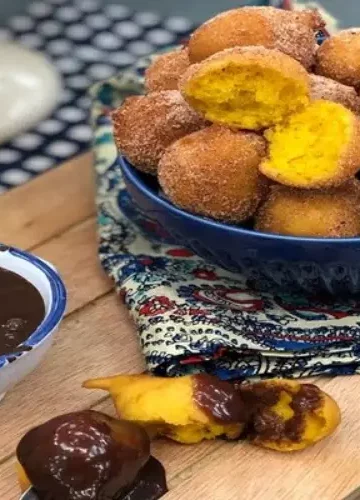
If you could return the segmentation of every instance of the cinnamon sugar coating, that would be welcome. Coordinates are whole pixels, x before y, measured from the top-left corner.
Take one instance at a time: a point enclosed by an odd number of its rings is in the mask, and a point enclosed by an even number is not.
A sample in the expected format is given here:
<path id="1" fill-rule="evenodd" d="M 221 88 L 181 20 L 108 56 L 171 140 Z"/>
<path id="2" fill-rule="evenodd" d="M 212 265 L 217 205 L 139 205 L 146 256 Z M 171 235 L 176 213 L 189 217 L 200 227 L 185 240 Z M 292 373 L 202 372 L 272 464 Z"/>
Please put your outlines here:
<path id="1" fill-rule="evenodd" d="M 299 12 L 282 10 L 271 7 L 243 7 L 221 13 L 198 28 L 193 34 L 189 43 L 189 56 L 192 63 L 199 62 L 214 54 L 227 48 L 239 46 L 248 46 L 255 45 L 278 49 L 297 60 L 308 69 L 312 67 L 317 46 L 315 33 L 325 25 L 317 10 L 307 10 Z"/>
<path id="2" fill-rule="evenodd" d="M 350 110 L 357 114 L 360 114 L 360 99 L 354 87 L 348 86 L 326 77 L 314 74 L 310 76 L 310 93 L 312 101 L 321 99 L 335 102 L 341 104 Z"/>
<path id="3" fill-rule="evenodd" d="M 319 74 L 340 82 L 346 85 L 354 86 L 356 88 L 360 88 L 360 29 L 355 28 L 340 31 L 340 32 L 324 41 L 324 42 L 317 51 L 315 72 Z"/>
<path id="4" fill-rule="evenodd" d="M 145 73 L 145 86 L 147 91 L 149 92 L 165 90 L 176 90 L 178 87 L 178 81 L 188 68 L 190 66 L 190 62 L 187 48 L 181 48 L 158 56 L 148 68 Z"/>
<path id="5" fill-rule="evenodd" d="M 147 173 L 156 174 L 158 163 L 166 148 L 179 139 L 206 126 L 206 122 L 187 104 L 178 90 L 152 92 L 145 96 L 133 96 L 126 99 L 121 107 L 112 114 L 115 142 L 120 152 L 138 169 Z"/>
<path id="6" fill-rule="evenodd" d="M 266 143 L 263 137 L 255 133 L 240 131 L 234 131 L 224 127 L 214 125 L 203 130 L 194 133 L 176 142 L 166 151 L 159 164 L 159 182 L 168 198 L 176 205 L 190 212 L 220 220 L 236 223 L 244 221 L 253 215 L 267 191 L 268 181 L 259 173 L 258 166 L 266 151 Z"/>

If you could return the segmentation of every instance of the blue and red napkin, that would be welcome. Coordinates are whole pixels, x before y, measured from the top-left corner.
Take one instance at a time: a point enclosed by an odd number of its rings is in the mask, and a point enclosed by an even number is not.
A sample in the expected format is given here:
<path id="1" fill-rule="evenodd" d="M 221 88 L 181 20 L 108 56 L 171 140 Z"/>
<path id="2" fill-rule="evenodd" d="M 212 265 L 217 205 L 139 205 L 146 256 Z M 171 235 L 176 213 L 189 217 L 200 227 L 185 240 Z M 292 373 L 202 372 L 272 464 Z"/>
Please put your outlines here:
<path id="1" fill-rule="evenodd" d="M 142 69 L 150 62 L 146 60 L 115 78 L 94 88 L 93 122 L 95 130 L 95 141 L 99 246 L 99 256 L 104 269 L 114 281 L 136 325 L 140 344 L 149 370 L 157 374 L 171 376 L 194 372 L 205 371 L 226 379 L 269 376 L 302 377 L 324 374 L 331 375 L 360 373 L 360 301 L 354 299 L 345 303 L 327 302 L 315 297 L 308 298 L 285 294 L 258 293 L 251 290 L 243 277 L 213 266 L 185 249 L 164 242 L 155 223 L 137 209 L 125 188 L 113 139 L 110 112 L 129 95 L 143 92 Z M 123 333 L 119 329 L 119 343 Z"/>

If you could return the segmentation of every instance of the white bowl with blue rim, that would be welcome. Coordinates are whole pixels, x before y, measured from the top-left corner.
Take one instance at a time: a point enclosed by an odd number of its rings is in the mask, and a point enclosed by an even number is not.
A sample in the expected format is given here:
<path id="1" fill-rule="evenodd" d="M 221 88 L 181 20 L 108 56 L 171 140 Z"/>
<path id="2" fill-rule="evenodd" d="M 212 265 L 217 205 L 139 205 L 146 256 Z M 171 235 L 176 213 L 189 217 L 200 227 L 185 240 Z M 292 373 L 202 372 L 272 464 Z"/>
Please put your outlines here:
<path id="1" fill-rule="evenodd" d="M 45 317 L 37 328 L 23 343 L 18 346 L 17 351 L 8 354 L 0 355 L 0 402 L 4 395 L 18 383 L 32 372 L 40 363 L 53 342 L 55 333 L 64 315 L 67 299 L 65 286 L 56 269 L 49 263 L 27 252 L 1 245 L 0 252 L 0 268 L 9 270 L 24 278 L 36 288 L 42 297 L 45 307 Z"/>

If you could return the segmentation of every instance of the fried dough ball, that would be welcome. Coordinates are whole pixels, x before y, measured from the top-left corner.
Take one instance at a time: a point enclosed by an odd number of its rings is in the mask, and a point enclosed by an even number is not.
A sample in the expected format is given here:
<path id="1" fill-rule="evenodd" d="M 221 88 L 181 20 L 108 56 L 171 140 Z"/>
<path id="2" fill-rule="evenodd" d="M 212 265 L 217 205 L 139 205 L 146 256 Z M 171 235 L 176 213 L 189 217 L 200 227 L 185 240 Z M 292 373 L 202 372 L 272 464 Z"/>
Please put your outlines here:
<path id="1" fill-rule="evenodd" d="M 359 203 L 360 199 L 359 186 L 355 189 L 354 183 L 359 181 L 353 181 L 342 187 L 326 191 L 318 191 L 300 190 L 283 186 L 273 186 L 269 197 L 261 207 L 256 217 L 255 229 L 260 231 L 300 237 L 352 237 L 360 235 L 360 216 Z"/>
<path id="2" fill-rule="evenodd" d="M 324 41 L 317 51 L 315 72 L 319 74 L 333 79 L 349 86 L 360 87 L 360 29 L 347 29 L 340 32 Z"/>
<path id="3" fill-rule="evenodd" d="M 331 435 L 341 422 L 341 413 L 337 404 L 331 397 L 316 386 L 311 384 L 301 384 L 295 381 L 282 379 L 276 379 L 239 387 L 244 402 L 255 410 L 250 431 L 250 438 L 255 445 L 282 452 L 290 452 L 304 449 Z"/>
<path id="4" fill-rule="evenodd" d="M 118 420 L 96 411 L 86 410 L 58 416 L 28 431 L 21 439 L 16 449 L 18 478 L 22 489 L 31 483 L 38 493 L 40 499 L 65 500 L 91 499 L 98 498 L 109 499 L 129 491 L 135 480 L 150 458 L 150 442 L 149 437 L 144 429 L 132 422 Z"/>
<path id="5" fill-rule="evenodd" d="M 187 104 L 177 90 L 154 92 L 145 96 L 132 96 L 126 99 L 122 106 L 112 114 L 115 142 L 120 152 L 136 167 L 145 173 L 156 174 L 158 163 L 166 148 L 175 141 L 205 126 L 204 120 Z"/>
<path id="6" fill-rule="evenodd" d="M 291 116 L 285 123 L 278 125 L 273 129 L 267 131 L 265 135 L 269 142 L 269 155 L 260 166 L 261 172 L 272 180 L 284 185 L 308 189 L 329 188 L 339 186 L 354 176 L 360 167 L 360 126 L 359 118 L 350 111 L 341 105 L 330 101 L 319 100 L 312 102 L 305 110 Z"/>
<path id="7" fill-rule="evenodd" d="M 190 38 L 189 47 L 189 56 L 192 63 L 198 63 L 212 55 L 225 49 L 242 46 L 261 46 L 271 49 L 277 49 L 294 58 L 308 69 L 313 65 L 316 46 L 315 32 L 325 25 L 317 11 L 308 10 L 300 12 L 282 10 L 271 7 L 244 7 L 224 12 L 211 19 L 196 30 Z"/>
<path id="8" fill-rule="evenodd" d="M 260 47 L 239 47 L 225 50 L 212 56 L 201 63 L 190 67 L 181 80 L 180 87 L 183 95 L 190 105 L 208 120 L 235 128 L 258 130 L 272 126 L 280 122 L 289 115 L 304 108 L 309 103 L 310 83 L 309 75 L 300 63 L 281 52 Z"/>
<path id="9" fill-rule="evenodd" d="M 216 378 L 209 375 L 202 375 L 186 376 L 178 378 L 166 378 L 143 375 L 123 375 L 102 379 L 89 380 L 84 383 L 84 387 L 106 390 L 110 392 L 119 415 L 123 418 L 143 426 L 153 437 L 164 436 L 181 443 L 191 444 L 225 435 L 229 439 L 237 439 L 244 428 L 244 422 L 248 419 L 249 415 L 242 401 L 241 396 L 230 383 L 223 382 Z"/>
<path id="10" fill-rule="evenodd" d="M 320 99 L 335 102 L 341 104 L 356 114 L 360 114 L 360 99 L 354 87 L 344 85 L 332 79 L 318 75 L 312 74 L 310 77 L 310 95 L 312 100 L 318 100 Z"/>
<path id="11" fill-rule="evenodd" d="M 145 86 L 147 91 L 150 92 L 165 90 L 177 90 L 180 77 L 183 75 L 190 65 L 189 57 L 187 48 L 181 48 L 158 56 L 147 69 L 145 73 Z"/>
<path id="12" fill-rule="evenodd" d="M 266 152 L 266 144 L 264 139 L 257 134 L 241 131 L 235 131 L 214 125 L 203 130 L 190 135 L 174 143 L 165 153 L 160 162 L 158 176 L 160 185 L 168 198 L 176 205 L 190 212 L 220 220 L 236 223 L 244 221 L 253 215 L 261 201 L 267 192 L 268 182 L 259 172 L 258 167 Z"/>

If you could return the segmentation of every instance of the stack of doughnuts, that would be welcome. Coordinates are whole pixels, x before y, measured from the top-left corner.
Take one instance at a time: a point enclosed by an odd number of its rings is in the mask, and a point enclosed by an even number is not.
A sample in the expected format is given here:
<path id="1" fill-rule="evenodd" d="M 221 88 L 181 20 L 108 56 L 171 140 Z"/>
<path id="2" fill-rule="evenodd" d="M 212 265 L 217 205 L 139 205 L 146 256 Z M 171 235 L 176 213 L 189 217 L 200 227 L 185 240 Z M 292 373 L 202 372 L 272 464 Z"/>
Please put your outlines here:
<path id="1" fill-rule="evenodd" d="M 114 134 L 119 151 L 139 170 L 157 177 L 162 190 L 171 202 L 188 212 L 233 224 L 254 221 L 254 230 L 301 237 L 351 237 L 360 235 L 360 220 L 358 206 L 360 190 L 355 176 L 360 168 L 360 30 L 345 30 L 328 39 L 318 48 L 315 35 L 325 26 L 317 11 L 285 11 L 271 7 L 244 7 L 222 13 L 200 26 L 192 35 L 187 45 L 157 57 L 147 70 L 145 76 L 146 95 L 128 98 L 113 114 Z"/>

